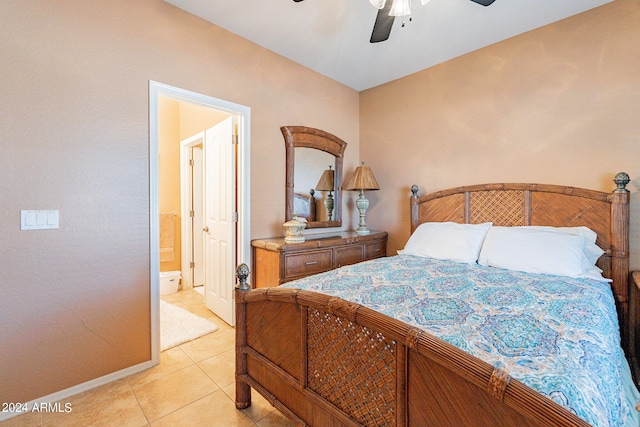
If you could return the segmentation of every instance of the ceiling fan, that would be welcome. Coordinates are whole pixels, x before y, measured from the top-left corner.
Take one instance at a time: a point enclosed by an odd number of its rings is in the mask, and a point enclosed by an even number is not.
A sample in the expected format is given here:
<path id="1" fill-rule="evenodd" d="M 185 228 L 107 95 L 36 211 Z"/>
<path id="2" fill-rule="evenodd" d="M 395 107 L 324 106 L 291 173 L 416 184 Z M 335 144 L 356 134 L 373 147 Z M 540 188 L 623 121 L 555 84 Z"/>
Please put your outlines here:
<path id="1" fill-rule="evenodd" d="M 410 0 L 370 0 L 370 3 L 379 9 L 374 25 L 370 40 L 370 44 L 384 41 L 388 39 L 396 16 L 406 16 L 410 15 Z M 470 0 L 483 6 L 490 6 L 495 0 Z M 421 0 L 423 6 L 431 0 Z M 304 0 L 292 0 L 295 2 L 300 2 Z"/>
<path id="2" fill-rule="evenodd" d="M 410 15 L 410 0 L 395 0 L 391 1 L 381 0 L 369 0 L 373 5 L 379 9 L 374 25 L 373 31 L 370 39 L 370 43 L 375 43 L 387 40 L 390 34 L 392 26 L 396 16 L 405 16 Z M 496 0 L 470 0 L 485 7 L 490 5 Z M 431 0 L 421 0 L 423 6 Z M 297 2 L 302 0 L 293 0 Z"/>

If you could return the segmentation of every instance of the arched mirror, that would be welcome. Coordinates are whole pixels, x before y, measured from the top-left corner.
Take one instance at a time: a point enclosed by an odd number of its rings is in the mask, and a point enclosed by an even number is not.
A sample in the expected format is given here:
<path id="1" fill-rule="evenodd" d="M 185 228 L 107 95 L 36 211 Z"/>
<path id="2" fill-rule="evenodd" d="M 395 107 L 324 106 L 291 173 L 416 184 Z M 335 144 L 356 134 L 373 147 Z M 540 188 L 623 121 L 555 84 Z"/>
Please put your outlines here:
<path id="1" fill-rule="evenodd" d="M 286 182 L 285 186 L 286 202 L 285 221 L 292 220 L 294 212 L 298 217 L 303 217 L 307 219 L 307 228 L 341 227 L 342 223 L 341 218 L 342 172 L 343 156 L 347 143 L 339 138 L 327 132 L 313 128 L 301 126 L 282 126 L 281 130 L 285 140 L 286 154 Z"/>

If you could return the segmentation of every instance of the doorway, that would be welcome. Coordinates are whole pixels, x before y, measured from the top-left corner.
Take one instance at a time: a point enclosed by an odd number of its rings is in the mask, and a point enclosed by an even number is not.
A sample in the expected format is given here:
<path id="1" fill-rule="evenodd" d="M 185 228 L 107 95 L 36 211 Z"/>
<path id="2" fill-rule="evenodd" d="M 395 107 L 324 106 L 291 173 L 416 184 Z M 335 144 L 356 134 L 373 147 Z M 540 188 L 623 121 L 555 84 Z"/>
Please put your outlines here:
<path id="1" fill-rule="evenodd" d="M 236 264 L 250 262 L 249 228 L 250 140 L 250 108 L 157 82 L 150 81 L 150 237 L 150 292 L 152 360 L 159 364 L 160 345 L 159 316 L 160 295 L 159 290 L 159 265 L 158 218 L 160 210 L 159 197 L 159 131 L 162 114 L 160 106 L 162 101 L 167 99 L 202 108 L 214 110 L 231 118 L 236 136 L 229 145 L 216 143 L 210 146 L 209 152 L 226 155 L 225 162 L 220 164 L 228 166 L 227 176 L 232 176 L 232 182 L 225 184 L 226 193 L 214 192 L 211 200 L 225 199 L 232 200 L 235 207 L 232 212 L 224 212 L 224 218 L 231 218 L 233 225 L 226 224 L 228 230 L 233 230 L 229 240 L 231 247 L 223 258 L 219 256 L 218 249 L 210 245 L 209 258 L 216 259 L 218 264 L 214 272 L 218 279 L 211 293 L 216 297 L 221 297 L 229 312 L 220 318 L 227 318 L 233 324 L 233 288 L 235 284 L 234 273 Z M 218 228 L 220 214 L 209 216 L 204 220 L 209 222 L 209 226 Z M 193 275 L 186 280 L 193 286 Z M 222 239 L 209 239 L 216 242 Z M 236 160 L 230 160 L 232 154 Z M 183 270 L 183 275 L 190 272 Z M 213 307 L 215 312 L 220 308 Z M 208 160 L 204 159 L 205 165 Z"/>

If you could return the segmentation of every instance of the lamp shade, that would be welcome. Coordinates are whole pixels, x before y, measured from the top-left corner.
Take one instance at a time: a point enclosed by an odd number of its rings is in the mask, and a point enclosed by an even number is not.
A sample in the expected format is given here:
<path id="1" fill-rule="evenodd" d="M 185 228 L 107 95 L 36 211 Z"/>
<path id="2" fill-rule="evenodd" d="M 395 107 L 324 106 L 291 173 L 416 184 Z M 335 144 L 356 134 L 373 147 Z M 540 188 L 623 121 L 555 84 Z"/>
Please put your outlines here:
<path id="1" fill-rule="evenodd" d="M 370 168 L 364 164 L 363 161 L 362 165 L 357 167 L 353 175 L 346 188 L 348 190 L 379 190 L 379 185 L 374 176 Z"/>
<path id="2" fill-rule="evenodd" d="M 324 171 L 320 179 L 315 188 L 315 190 L 324 191 L 334 191 L 334 172 L 329 165 L 329 169 Z"/>

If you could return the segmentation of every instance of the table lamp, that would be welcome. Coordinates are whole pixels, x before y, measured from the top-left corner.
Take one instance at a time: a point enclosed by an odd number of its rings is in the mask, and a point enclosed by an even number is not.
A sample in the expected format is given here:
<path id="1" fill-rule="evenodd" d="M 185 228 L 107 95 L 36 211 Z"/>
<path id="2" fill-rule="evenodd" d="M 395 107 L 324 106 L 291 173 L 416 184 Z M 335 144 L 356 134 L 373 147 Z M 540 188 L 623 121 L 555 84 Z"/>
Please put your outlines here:
<path id="1" fill-rule="evenodd" d="M 370 168 L 363 163 L 357 167 L 353 175 L 346 188 L 348 190 L 359 190 L 360 194 L 355 203 L 360 215 L 359 227 L 355 230 L 357 234 L 369 234 L 370 232 L 366 225 L 365 218 L 366 211 L 369 205 L 369 200 L 365 198 L 365 190 L 378 190 L 379 186 Z"/>
<path id="2" fill-rule="evenodd" d="M 324 200 L 324 204 L 327 210 L 328 221 L 332 221 L 332 215 L 334 208 L 334 202 L 333 195 L 331 194 L 334 189 L 334 172 L 329 165 L 329 169 L 324 171 L 315 189 L 321 191 L 329 191 L 328 197 Z"/>

